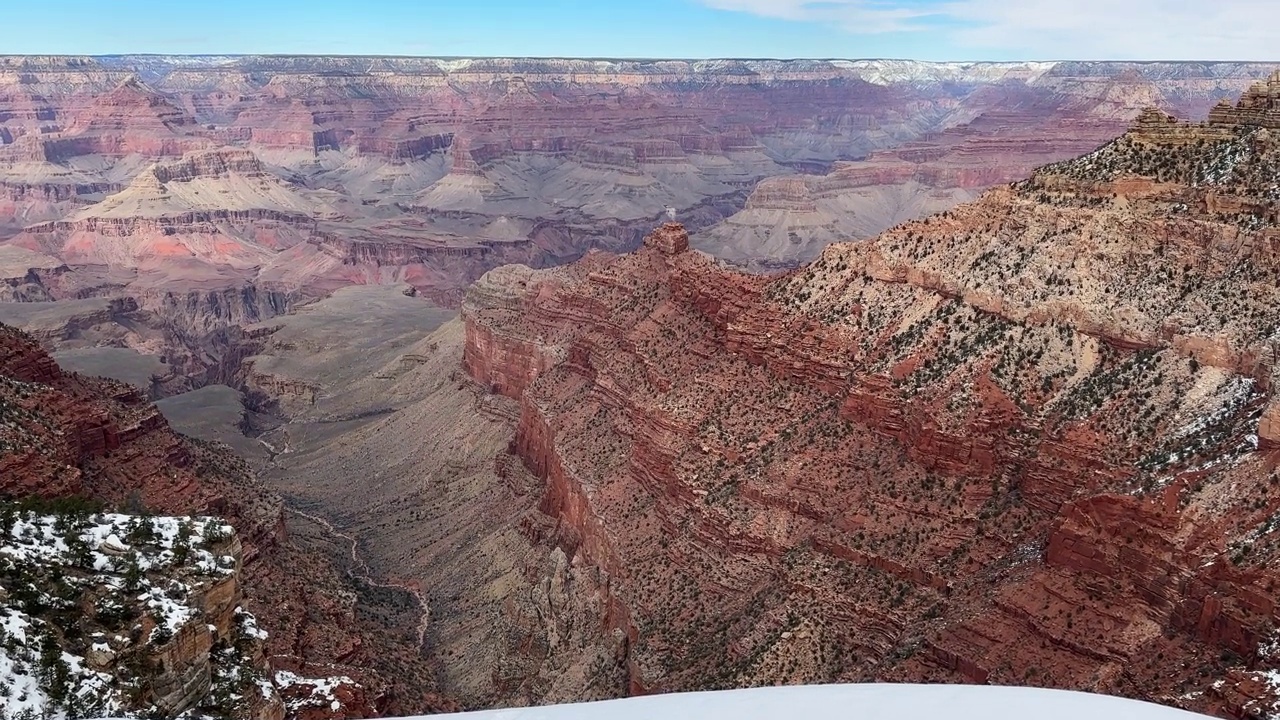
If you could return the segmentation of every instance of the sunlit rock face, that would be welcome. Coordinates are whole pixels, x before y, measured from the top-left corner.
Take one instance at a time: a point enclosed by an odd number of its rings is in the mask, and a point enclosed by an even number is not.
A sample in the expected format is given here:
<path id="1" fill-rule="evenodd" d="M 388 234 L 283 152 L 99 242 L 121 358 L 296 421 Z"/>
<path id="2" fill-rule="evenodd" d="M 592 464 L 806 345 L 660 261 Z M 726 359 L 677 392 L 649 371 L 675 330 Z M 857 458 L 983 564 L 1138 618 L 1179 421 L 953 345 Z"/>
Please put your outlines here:
<path id="1" fill-rule="evenodd" d="M 1247 715 L 1274 702 L 1275 528 L 1280 507 L 1275 431 L 1280 257 L 1272 180 L 1280 149 L 1257 115 L 1190 123 L 1148 111 L 1123 136 L 1078 159 L 1057 163 L 941 214 L 900 225 L 866 242 L 834 244 L 797 271 L 770 277 L 742 274 L 685 245 L 683 228 L 663 225 L 632 255 L 593 254 L 570 266 L 545 270 L 508 268 L 486 274 L 464 306 L 464 367 L 479 384 L 520 403 L 511 449 L 544 484 L 540 510 L 554 518 L 558 546 L 609 579 L 607 626 L 630 638 L 625 665 L 631 689 L 680 690 L 750 684 L 878 679 L 1047 685 L 1120 694 L 1227 716 Z M 754 205 L 811 213 L 806 187 L 788 182 L 755 197 Z"/>

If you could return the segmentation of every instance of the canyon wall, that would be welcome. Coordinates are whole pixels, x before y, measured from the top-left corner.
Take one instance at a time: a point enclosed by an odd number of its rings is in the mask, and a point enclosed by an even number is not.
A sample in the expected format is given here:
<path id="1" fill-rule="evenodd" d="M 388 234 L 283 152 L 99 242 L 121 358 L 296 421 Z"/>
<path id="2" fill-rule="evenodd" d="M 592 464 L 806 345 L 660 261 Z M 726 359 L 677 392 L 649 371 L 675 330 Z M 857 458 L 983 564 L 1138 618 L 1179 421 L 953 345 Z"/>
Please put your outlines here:
<path id="1" fill-rule="evenodd" d="M 881 61 L 594 61 L 514 59 L 109 56 L 0 58 L 0 301 L 54 303 L 100 296 L 138 303 L 147 319 L 126 329 L 111 323 L 93 330 L 28 325 L 61 350 L 76 342 L 122 346 L 170 358 L 188 377 L 208 374 L 221 360 L 203 354 L 231 326 L 250 324 L 350 285 L 407 284 L 438 303 L 457 307 L 467 286 L 489 269 L 513 262 L 541 268 L 572 261 L 593 249 L 628 252 L 669 210 L 694 233 L 694 245 L 751 270 L 776 270 L 812 261 L 828 243 L 865 239 L 893 225 L 968 201 L 985 188 L 1023 176 L 1031 167 L 1086 152 L 1119 132 L 1146 105 L 1200 116 L 1270 71 L 1257 64 L 994 63 L 940 64 Z"/>
<path id="2" fill-rule="evenodd" d="M 1274 519 L 1277 508 L 1274 412 L 1277 255 L 1266 182 L 1275 151 L 1270 137 L 1250 123 L 1164 124 L 1145 116 L 1123 138 L 937 216 L 902 225 L 865 244 L 832 244 L 810 265 L 773 279 L 742 275 L 691 249 L 682 226 L 664 225 L 634 255 L 593 254 L 557 270 L 500 269 L 487 274 L 467 293 L 463 365 L 475 382 L 520 404 L 511 450 L 544 484 L 539 508 L 556 522 L 552 543 L 607 576 L 612 612 L 602 621 L 628 636 L 628 691 L 643 692 L 775 683 L 881 679 L 1047 685 L 1121 694 L 1224 715 L 1252 717 L 1274 702 Z M 1232 157 L 1229 175 L 1214 164 Z"/>

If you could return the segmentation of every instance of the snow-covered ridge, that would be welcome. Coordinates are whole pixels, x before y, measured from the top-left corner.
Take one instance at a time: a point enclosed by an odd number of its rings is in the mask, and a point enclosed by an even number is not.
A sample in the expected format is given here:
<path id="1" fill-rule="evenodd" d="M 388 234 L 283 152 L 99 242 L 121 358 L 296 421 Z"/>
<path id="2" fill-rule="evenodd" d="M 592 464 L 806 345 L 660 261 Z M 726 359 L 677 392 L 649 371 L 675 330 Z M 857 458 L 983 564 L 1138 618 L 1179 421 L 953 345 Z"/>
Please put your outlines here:
<path id="1" fill-rule="evenodd" d="M 943 83 L 979 84 L 994 83 L 1010 80 L 1033 83 L 1059 63 L 1050 62 L 928 62 L 909 60 L 861 60 L 857 61 L 833 61 L 834 65 L 846 68 L 868 82 L 883 85 L 906 83 Z"/>
<path id="2" fill-rule="evenodd" d="M 125 713 L 129 708 L 128 695 L 142 679 L 117 677 L 118 658 L 155 652 L 187 625 L 201 620 L 199 610 L 191 601 L 203 589 L 236 572 L 238 560 L 227 552 L 234 530 L 217 518 L 142 517 L 112 513 L 47 515 L 21 511 L 8 503 L 0 508 L 0 706 L 9 718 L 82 717 L 96 712 Z M 251 615 L 242 622 L 252 627 Z"/>
<path id="3" fill-rule="evenodd" d="M 860 684 L 856 685 L 797 686 L 645 696 L 620 700 L 530 708 L 516 708 L 431 716 L 435 719 L 498 720 L 764 720 L 932 720 L 1202 720 L 1207 717 L 1173 708 L 1121 698 L 1067 691 L 1036 688 L 985 686 Z"/>

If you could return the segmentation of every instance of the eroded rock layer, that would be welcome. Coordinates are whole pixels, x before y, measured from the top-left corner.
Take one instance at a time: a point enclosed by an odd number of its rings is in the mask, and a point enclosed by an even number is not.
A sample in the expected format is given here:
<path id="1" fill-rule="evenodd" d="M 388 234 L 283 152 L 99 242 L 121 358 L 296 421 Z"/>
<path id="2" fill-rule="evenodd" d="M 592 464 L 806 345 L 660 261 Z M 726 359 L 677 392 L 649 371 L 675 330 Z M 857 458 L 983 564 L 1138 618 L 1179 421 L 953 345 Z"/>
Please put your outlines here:
<path id="1" fill-rule="evenodd" d="M 216 371 L 229 327 L 257 322 L 350 285 L 407 284 L 439 303 L 456 308 L 465 287 L 489 269 L 513 262 L 541 268 L 574 260 L 591 248 L 629 252 L 668 210 L 696 232 L 695 245 L 750 269 L 790 268 L 811 260 L 829 242 L 866 238 L 896 223 L 952 206 L 1043 163 L 1079 155 L 1113 136 L 1146 104 L 1199 116 L 1270 71 L 1257 64 L 992 63 L 940 64 L 882 61 L 602 61 L 495 59 L 119 56 L 121 57 L 0 57 L 0 301 L 62 305 L 100 296 L 138 305 L 135 318 L 82 326 L 83 314 L 64 327 L 34 326 L 57 351 L 107 343 L 165 357 L 196 385 Z M 20 323 L 25 311 L 4 310 L 3 320 Z M 798 193 L 814 206 L 783 202 Z"/>
<path id="2" fill-rule="evenodd" d="M 543 533 L 579 567 L 594 568 L 609 599 L 601 630 L 626 636 L 627 692 L 794 682 L 882 679 L 1049 685 L 1126 695 L 1224 715 L 1261 717 L 1275 702 L 1279 487 L 1276 388 L 1280 331 L 1280 253 L 1272 181 L 1280 152 L 1267 129 L 1246 120 L 1189 124 L 1147 112 L 1125 136 L 1077 160 L 1049 166 L 947 213 L 899 226 L 864 244 L 832 244 L 808 267 L 777 278 L 742 275 L 693 250 L 682 226 L 665 224 L 633 255 L 592 254 L 552 271 L 501 267 L 467 292 L 464 366 L 474 381 L 520 406 L 511 451 L 544 483 L 538 507 L 555 525 Z M 770 203 L 804 204 L 799 193 L 778 192 Z"/>

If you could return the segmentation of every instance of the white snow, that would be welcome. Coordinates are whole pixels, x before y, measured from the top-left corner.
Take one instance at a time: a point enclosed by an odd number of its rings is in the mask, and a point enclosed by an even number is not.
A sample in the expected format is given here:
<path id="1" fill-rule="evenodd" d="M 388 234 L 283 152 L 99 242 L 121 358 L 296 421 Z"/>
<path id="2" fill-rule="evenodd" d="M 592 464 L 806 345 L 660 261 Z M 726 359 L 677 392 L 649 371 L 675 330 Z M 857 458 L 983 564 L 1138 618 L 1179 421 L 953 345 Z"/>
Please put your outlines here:
<path id="1" fill-rule="evenodd" d="M 944 719 L 951 720 L 1173 720 L 1203 720 L 1206 716 L 1134 700 L 1085 693 L 1035 688 L 989 686 L 860 684 L 854 685 L 797 686 L 643 696 L 619 700 L 529 708 L 515 708 L 430 716 L 434 720 L 460 719 L 475 720 L 727 720 L 911 720 Z"/>
<path id="2" fill-rule="evenodd" d="M 0 646 L 0 688 L 4 689 L 0 701 L 0 708 L 11 718 L 30 712 L 34 717 L 64 720 L 68 716 L 63 708 L 53 708 L 38 676 L 40 626 L 42 622 L 12 608 L 0 609 L 0 625 L 4 630 L 4 637 L 16 640 L 8 648 Z M 112 679 L 109 675 L 89 670 L 81 657 L 62 651 L 60 660 L 67 666 L 74 694 L 103 713 L 118 713 L 121 707 L 119 695 L 110 687 Z"/>
<path id="3" fill-rule="evenodd" d="M 5 701 L 6 712 L 15 715 L 29 711 L 35 713 L 37 717 L 41 716 L 48 700 L 40 689 L 39 682 L 35 676 L 35 669 L 30 662 L 11 657 L 5 650 L 0 650 L 0 683 L 6 688 L 8 695 Z"/>
<path id="4" fill-rule="evenodd" d="M 1280 659 L 1280 631 L 1273 631 L 1269 637 L 1259 644 L 1258 651 L 1258 656 L 1265 659 L 1276 660 Z"/>
<path id="5" fill-rule="evenodd" d="M 37 570 L 40 605 L 69 607 L 70 601 L 58 599 L 44 583 L 62 582 L 74 588 L 111 589 L 96 600 L 97 608 L 124 608 L 132 602 L 141 603 L 158 624 L 148 641 L 164 642 L 198 618 L 199 610 L 188 605 L 188 597 L 208 582 L 200 576 L 234 573 L 235 558 L 221 562 L 204 547 L 210 540 L 228 537 L 233 530 L 220 520 L 204 518 L 150 517 L 112 514 L 54 516 L 25 512 L 17 514 L 7 535 L 0 534 L 0 568 Z M 68 651 L 83 652 L 96 659 L 128 646 L 131 641 L 115 633 L 93 632 L 91 643 L 63 643 L 60 661 L 69 673 L 69 705 L 52 702 L 47 683 L 40 670 L 42 642 L 56 631 L 39 614 L 13 593 L 0 600 L 0 719 L 29 711 L 36 717 L 62 720 L 70 712 L 119 713 L 125 705 L 123 687 L 113 676 L 90 669 L 84 657 Z M 239 618 L 250 635 L 260 639 L 265 636 L 247 612 Z"/>
<path id="6" fill-rule="evenodd" d="M 150 641 L 154 641 L 157 635 L 163 628 L 167 633 L 166 641 L 198 614 L 196 610 L 168 597 L 163 590 L 154 587 L 138 597 L 138 601 L 144 601 L 158 624 L 152 632 Z"/>
<path id="7" fill-rule="evenodd" d="M 1183 407 L 1179 408 L 1174 420 L 1184 424 L 1168 433 L 1171 440 L 1200 434 L 1211 424 L 1220 421 L 1233 414 L 1256 394 L 1255 379 L 1247 377 L 1231 377 L 1218 384 L 1210 393 L 1190 393 Z"/>
<path id="8" fill-rule="evenodd" d="M 1031 84 L 1056 66 L 1056 62 L 930 62 L 910 60 L 855 60 L 851 61 L 832 61 L 833 65 L 851 71 L 862 79 L 873 84 L 886 85 L 905 83 L 934 83 L 949 82 L 982 84 L 997 82 L 1008 79 L 1017 79 Z"/>
<path id="9" fill-rule="evenodd" d="M 337 676 L 325 678 L 304 678 L 286 670 L 280 670 L 275 673 L 275 685 L 282 691 L 296 685 L 311 686 L 311 693 L 300 698 L 295 697 L 287 700 L 286 705 L 291 712 L 295 712 L 304 707 L 328 707 L 336 712 L 342 705 L 333 692 L 341 685 L 359 687 L 358 683 L 346 676 Z"/>
<path id="10" fill-rule="evenodd" d="M 1266 686 L 1269 692 L 1269 698 L 1251 700 L 1243 708 L 1246 717 L 1259 717 L 1274 720 L 1280 717 L 1280 697 L 1280 671 L 1274 670 L 1259 670 L 1243 673 Z M 1215 688 L 1220 689 L 1226 683 L 1220 680 L 1215 684 Z M 1234 686 L 1238 687 L 1239 683 Z"/>
<path id="11" fill-rule="evenodd" d="M 255 616 L 241 608 L 237 607 L 235 613 L 241 625 L 241 631 L 247 636 L 259 640 L 266 640 L 268 637 L 268 633 L 257 625 Z"/>

